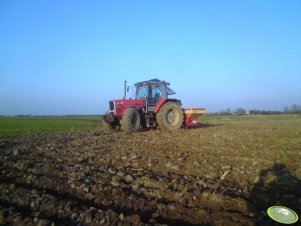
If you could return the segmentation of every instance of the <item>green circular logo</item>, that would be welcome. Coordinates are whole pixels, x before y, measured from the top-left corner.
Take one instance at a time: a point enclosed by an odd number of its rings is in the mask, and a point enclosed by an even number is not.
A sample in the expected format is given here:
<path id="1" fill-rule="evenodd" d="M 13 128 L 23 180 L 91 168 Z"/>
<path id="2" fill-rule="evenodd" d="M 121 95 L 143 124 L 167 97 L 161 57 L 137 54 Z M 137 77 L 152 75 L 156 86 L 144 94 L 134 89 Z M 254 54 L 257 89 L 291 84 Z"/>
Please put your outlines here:
<path id="1" fill-rule="evenodd" d="M 284 224 L 292 224 L 297 222 L 298 220 L 298 215 L 292 210 L 286 207 L 282 206 L 271 206 L 267 211 L 268 216 L 274 220 L 275 221 Z"/>

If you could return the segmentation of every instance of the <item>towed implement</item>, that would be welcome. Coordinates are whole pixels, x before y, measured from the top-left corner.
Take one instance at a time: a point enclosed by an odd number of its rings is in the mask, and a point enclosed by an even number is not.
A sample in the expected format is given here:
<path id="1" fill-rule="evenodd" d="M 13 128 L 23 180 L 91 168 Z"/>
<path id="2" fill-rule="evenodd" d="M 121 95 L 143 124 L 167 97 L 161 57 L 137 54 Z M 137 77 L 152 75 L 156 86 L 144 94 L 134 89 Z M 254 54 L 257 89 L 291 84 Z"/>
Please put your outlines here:
<path id="1" fill-rule="evenodd" d="M 135 84 L 136 90 L 134 99 L 126 99 L 126 93 L 128 89 L 125 82 L 124 98 L 122 99 L 109 101 L 109 110 L 104 117 L 104 121 L 107 127 L 112 130 L 120 128 L 126 132 L 135 132 L 141 128 L 158 127 L 163 130 L 175 130 L 184 126 L 188 127 L 197 125 L 198 120 L 201 115 L 205 113 L 205 108 L 181 108 L 181 100 L 170 98 L 170 96 L 176 93 L 169 87 L 170 83 L 156 79 L 152 79 L 147 81 L 139 82 Z"/>

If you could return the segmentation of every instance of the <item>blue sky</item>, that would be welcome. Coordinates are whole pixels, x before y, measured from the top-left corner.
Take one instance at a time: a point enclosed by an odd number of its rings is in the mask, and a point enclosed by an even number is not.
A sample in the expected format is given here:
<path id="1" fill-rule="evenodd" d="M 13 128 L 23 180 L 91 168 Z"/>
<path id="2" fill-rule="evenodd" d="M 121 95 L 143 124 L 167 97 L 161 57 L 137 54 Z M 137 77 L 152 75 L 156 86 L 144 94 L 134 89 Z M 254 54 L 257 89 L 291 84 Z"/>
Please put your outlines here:
<path id="1" fill-rule="evenodd" d="M 0 1 L 0 114 L 8 115 L 23 114 L 53 115 L 58 114 L 102 114 L 108 109 L 108 100 L 122 98 L 123 94 L 123 81 L 127 80 L 129 84 L 154 78 L 164 79 L 171 83 L 171 88 L 177 92 L 176 97 L 182 101 L 184 107 L 204 107 L 211 112 L 218 111 L 228 108 L 234 109 L 241 107 L 248 109 L 281 110 L 286 106 L 293 104 L 301 105 L 301 1 L 296 0 L 286 1 L 269 0 L 251 1 L 201 1 L 154 0 L 120 1 L 60 1 Z"/>

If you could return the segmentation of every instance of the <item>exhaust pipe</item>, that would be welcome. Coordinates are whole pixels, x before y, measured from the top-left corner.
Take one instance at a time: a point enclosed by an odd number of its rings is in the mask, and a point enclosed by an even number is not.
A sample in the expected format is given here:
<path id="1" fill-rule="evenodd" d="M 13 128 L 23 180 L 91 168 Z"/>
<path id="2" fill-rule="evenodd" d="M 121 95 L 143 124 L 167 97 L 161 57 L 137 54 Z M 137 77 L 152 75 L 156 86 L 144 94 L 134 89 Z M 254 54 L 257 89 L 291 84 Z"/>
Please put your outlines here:
<path id="1" fill-rule="evenodd" d="M 126 93 L 127 89 L 126 91 L 127 87 L 127 81 L 125 79 L 124 84 L 124 95 L 123 99 L 126 99 Z"/>

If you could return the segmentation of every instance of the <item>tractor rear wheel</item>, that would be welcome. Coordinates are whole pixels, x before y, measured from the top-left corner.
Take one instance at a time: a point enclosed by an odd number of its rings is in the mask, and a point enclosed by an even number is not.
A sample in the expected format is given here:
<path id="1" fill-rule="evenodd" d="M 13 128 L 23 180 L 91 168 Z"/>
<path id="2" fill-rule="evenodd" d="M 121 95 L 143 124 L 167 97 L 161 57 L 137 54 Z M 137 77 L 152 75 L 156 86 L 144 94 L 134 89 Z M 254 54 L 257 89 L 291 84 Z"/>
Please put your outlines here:
<path id="1" fill-rule="evenodd" d="M 160 129 L 165 130 L 174 130 L 178 129 L 182 126 L 183 122 L 183 112 L 179 105 L 175 102 L 167 102 L 162 106 L 157 114 L 156 119 Z"/>
<path id="2" fill-rule="evenodd" d="M 136 131 L 140 128 L 141 122 L 141 120 L 139 111 L 135 108 L 128 108 L 124 113 L 121 122 L 121 126 L 123 130 L 127 133 L 135 132 Z"/>

